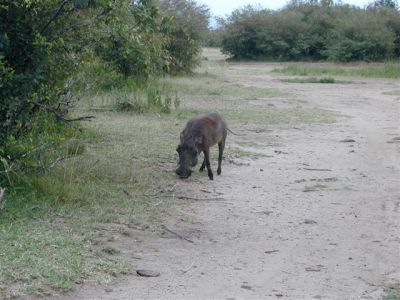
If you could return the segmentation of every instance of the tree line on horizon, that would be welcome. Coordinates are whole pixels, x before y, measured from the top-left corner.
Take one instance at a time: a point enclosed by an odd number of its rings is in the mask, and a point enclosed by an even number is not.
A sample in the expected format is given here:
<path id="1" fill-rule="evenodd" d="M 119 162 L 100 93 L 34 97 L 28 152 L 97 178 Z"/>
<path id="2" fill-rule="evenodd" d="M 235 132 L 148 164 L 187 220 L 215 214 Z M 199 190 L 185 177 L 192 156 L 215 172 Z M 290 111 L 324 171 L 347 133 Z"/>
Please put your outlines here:
<path id="1" fill-rule="evenodd" d="M 398 59 L 400 55 L 400 13 L 398 3 L 393 0 L 377 0 L 363 8 L 329 0 L 292 0 L 283 8 L 275 11 L 256 6 L 248 6 L 234 11 L 225 18 L 217 18 L 217 27 L 209 31 L 205 41 L 206 46 L 221 47 L 223 52 L 229 55 L 234 59 L 247 59 L 289 61 L 296 61 L 300 60 L 345 62 L 354 61 L 380 61 L 390 59 Z"/>

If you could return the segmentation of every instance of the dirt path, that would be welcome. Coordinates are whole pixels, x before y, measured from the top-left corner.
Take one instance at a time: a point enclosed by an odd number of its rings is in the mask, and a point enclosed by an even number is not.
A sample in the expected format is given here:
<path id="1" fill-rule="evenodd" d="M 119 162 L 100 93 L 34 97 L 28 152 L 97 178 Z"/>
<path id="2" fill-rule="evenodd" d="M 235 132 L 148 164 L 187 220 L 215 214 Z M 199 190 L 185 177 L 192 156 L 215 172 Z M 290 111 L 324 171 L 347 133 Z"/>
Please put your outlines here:
<path id="1" fill-rule="evenodd" d="M 192 219 L 171 221 L 167 228 L 189 240 L 182 239 L 171 233 L 162 237 L 144 232 L 137 232 L 137 238 L 143 240 L 139 247 L 127 244 L 125 250 L 142 258 L 137 263 L 139 268 L 158 270 L 162 275 L 156 278 L 128 277 L 110 287 L 89 287 L 61 299 L 330 299 L 382 299 L 383 287 L 400 278 L 400 160 L 400 145 L 394 138 L 399 137 L 399 97 L 382 93 L 400 88 L 400 84 L 394 81 L 364 80 L 346 84 L 284 84 L 271 75 L 252 75 L 256 70 L 272 68 L 270 64 L 237 64 L 231 67 L 231 81 L 250 86 L 269 86 L 293 91 L 288 98 L 274 101 L 272 105 L 314 107 L 332 110 L 344 115 L 336 123 L 317 125 L 294 125 L 284 128 L 276 128 L 271 132 L 245 132 L 245 137 L 230 135 L 227 147 L 246 141 L 254 143 L 264 142 L 271 146 L 263 147 L 251 146 L 252 150 L 270 155 L 262 158 L 241 160 L 242 165 L 225 162 L 223 173 L 212 182 L 204 175 L 196 175 L 190 180 L 179 182 L 176 190 L 196 198 L 224 198 L 205 201 L 191 201 L 182 208 Z M 342 142 L 352 138 L 355 142 Z"/>

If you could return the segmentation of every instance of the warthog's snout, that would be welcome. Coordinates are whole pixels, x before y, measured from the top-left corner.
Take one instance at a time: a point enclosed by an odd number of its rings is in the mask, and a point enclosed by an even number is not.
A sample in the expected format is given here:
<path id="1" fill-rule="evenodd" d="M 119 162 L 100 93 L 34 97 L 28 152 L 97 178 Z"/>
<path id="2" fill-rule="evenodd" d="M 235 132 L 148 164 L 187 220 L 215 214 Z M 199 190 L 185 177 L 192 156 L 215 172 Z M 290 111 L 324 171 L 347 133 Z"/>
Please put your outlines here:
<path id="1" fill-rule="evenodd" d="M 179 168 L 176 170 L 176 174 L 181 178 L 184 179 L 190 177 L 192 173 L 192 170 L 188 169 L 184 170 L 186 169 Z"/>

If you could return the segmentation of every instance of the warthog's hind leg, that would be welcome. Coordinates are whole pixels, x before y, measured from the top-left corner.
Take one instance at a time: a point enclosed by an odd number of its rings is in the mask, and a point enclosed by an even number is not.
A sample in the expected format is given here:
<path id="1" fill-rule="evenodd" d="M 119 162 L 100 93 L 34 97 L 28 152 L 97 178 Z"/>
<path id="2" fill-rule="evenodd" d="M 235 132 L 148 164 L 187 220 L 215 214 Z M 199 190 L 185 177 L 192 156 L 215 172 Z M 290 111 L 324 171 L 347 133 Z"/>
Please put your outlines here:
<path id="1" fill-rule="evenodd" d="M 218 143 L 219 151 L 218 162 L 217 175 L 220 175 L 221 173 L 221 166 L 223 153 L 225 145 L 225 138 L 220 142 Z"/>
<path id="2" fill-rule="evenodd" d="M 201 172 L 203 172 L 206 164 L 206 162 L 205 153 L 204 156 L 203 162 L 199 170 Z"/>

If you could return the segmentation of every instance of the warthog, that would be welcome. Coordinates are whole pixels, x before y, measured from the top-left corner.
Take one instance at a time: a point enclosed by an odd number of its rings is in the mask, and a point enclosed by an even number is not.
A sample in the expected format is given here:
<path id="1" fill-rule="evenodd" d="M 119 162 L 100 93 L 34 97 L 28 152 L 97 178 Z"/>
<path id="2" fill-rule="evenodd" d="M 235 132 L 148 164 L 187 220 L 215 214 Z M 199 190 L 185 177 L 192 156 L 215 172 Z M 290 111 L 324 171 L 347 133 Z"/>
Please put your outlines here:
<path id="1" fill-rule="evenodd" d="M 198 162 L 198 156 L 202 151 L 204 154 L 204 159 L 200 169 L 201 173 L 204 169 L 206 165 L 209 179 L 213 181 L 213 173 L 210 166 L 210 147 L 218 143 L 219 151 L 217 174 L 221 175 L 221 164 L 228 128 L 223 118 L 218 113 L 206 113 L 189 120 L 185 128 L 180 135 L 180 143 L 176 150 L 179 155 L 179 166 L 175 173 L 181 178 L 188 178 L 192 172 L 191 167 L 195 167 Z"/>

